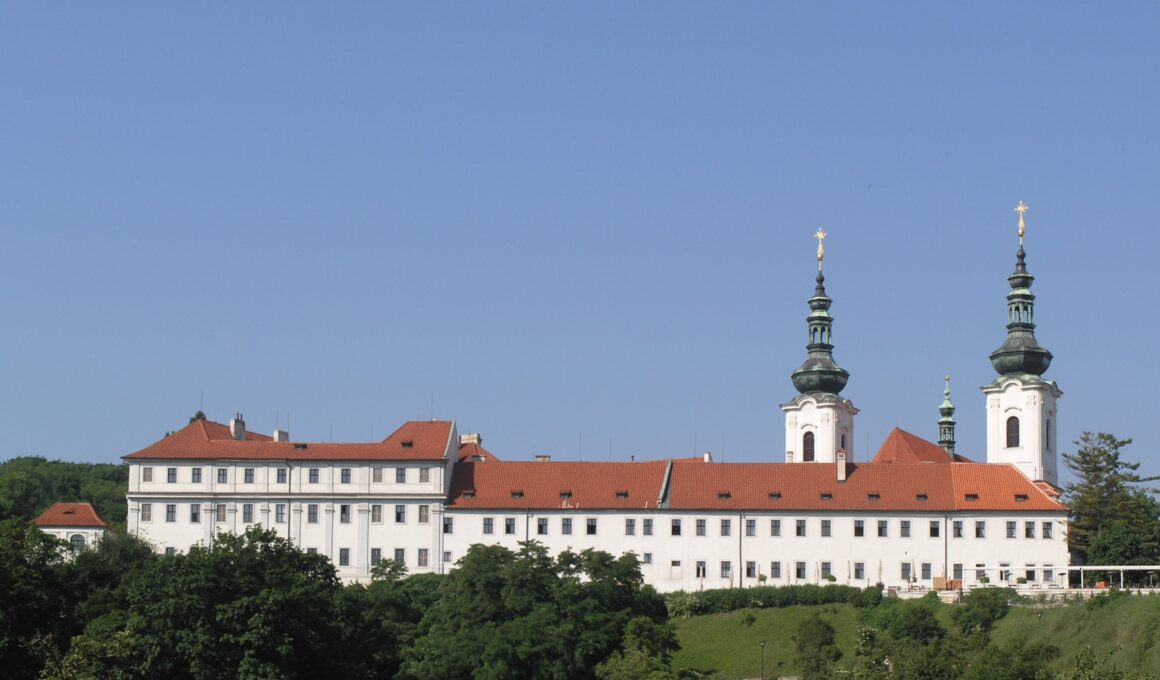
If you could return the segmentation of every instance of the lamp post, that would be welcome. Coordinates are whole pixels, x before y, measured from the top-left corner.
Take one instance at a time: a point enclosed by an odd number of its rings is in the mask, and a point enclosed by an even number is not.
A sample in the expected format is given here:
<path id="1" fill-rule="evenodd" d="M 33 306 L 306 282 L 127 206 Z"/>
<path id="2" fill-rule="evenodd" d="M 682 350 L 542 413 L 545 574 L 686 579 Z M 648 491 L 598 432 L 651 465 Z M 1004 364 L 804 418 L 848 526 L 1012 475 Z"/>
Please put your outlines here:
<path id="1" fill-rule="evenodd" d="M 764 680 L 764 650 L 766 645 L 766 641 L 762 640 L 759 643 L 761 651 L 761 669 L 760 676 L 759 680 Z"/>

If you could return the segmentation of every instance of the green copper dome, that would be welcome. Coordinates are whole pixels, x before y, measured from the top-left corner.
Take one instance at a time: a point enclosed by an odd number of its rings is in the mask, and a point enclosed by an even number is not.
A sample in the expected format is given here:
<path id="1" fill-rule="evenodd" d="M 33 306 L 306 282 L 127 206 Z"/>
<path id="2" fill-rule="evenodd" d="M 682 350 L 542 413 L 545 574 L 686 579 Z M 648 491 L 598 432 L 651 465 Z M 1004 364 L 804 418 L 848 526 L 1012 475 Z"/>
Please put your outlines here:
<path id="1" fill-rule="evenodd" d="M 1029 274 L 1026 267 L 1024 250 L 1021 242 L 1017 255 L 1016 270 L 1007 278 L 1012 290 L 1007 296 L 1009 312 L 1007 327 L 1007 337 L 1001 346 L 990 354 L 991 364 L 999 375 L 1023 374 L 1041 376 L 1050 366 L 1053 355 L 1038 343 L 1034 334 L 1034 296 L 1030 290 L 1034 277 Z"/>
<path id="2" fill-rule="evenodd" d="M 809 340 L 807 346 L 807 357 L 803 364 L 791 374 L 793 385 L 801 393 L 825 393 L 837 395 L 847 384 L 849 373 L 837 365 L 832 356 L 832 320 L 828 311 L 832 301 L 826 294 L 824 287 L 824 277 L 820 269 L 816 278 L 816 287 L 814 295 L 808 302 L 812 312 L 807 318 L 809 333 Z"/>

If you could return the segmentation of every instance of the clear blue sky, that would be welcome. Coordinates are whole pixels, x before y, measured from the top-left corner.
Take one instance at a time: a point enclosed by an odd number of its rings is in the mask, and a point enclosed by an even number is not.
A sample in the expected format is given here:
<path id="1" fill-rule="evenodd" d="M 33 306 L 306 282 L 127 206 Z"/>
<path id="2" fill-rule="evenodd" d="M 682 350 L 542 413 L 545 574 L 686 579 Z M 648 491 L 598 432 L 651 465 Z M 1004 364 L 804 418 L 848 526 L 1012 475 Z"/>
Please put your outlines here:
<path id="1" fill-rule="evenodd" d="M 1014 265 L 1016 201 L 1028 202 L 1028 263 L 1036 280 L 1038 337 L 1057 356 L 1047 376 L 1061 385 L 1060 440 L 1100 429 L 1137 440 L 1128 453 L 1158 474 L 1156 253 L 1160 220 L 1160 7 L 1155 3 L 640 3 L 200 4 L 196 7 L 10 3 L 0 10 L 0 414 L 0 457 L 32 454 L 86 461 L 112 461 L 183 425 L 200 404 L 217 421 L 241 410 L 252 428 L 269 433 L 279 418 L 295 439 L 348 441 L 381 438 L 409 418 L 436 416 L 483 434 L 487 448 L 508 459 L 546 452 L 567 459 L 681 456 L 707 449 L 730 460 L 779 460 L 784 456 L 782 403 L 794 395 L 788 375 L 803 359 L 817 226 L 827 229 L 827 284 L 834 301 L 836 358 L 852 375 L 845 393 L 859 407 L 856 460 L 866 460 L 894 425 L 934 440 L 944 372 L 952 374 L 961 453 L 983 457 L 983 385 L 994 377 L 986 355 L 1004 340 L 1006 277 Z"/>

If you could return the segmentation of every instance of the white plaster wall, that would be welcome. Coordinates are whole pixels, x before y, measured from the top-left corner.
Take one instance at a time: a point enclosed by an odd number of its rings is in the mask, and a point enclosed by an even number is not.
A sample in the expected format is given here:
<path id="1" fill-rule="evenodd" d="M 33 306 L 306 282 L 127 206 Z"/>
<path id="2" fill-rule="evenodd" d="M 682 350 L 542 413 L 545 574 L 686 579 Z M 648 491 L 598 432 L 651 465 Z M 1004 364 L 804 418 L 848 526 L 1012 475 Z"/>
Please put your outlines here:
<path id="1" fill-rule="evenodd" d="M 987 463 L 1011 463 L 1030 479 L 1047 481 L 1057 485 L 1056 440 L 1057 398 L 1062 395 L 1053 384 L 1044 382 L 1025 383 L 1017 378 L 1008 378 L 998 385 L 985 387 L 987 414 Z M 1006 421 L 1011 416 L 1020 418 L 1020 447 L 1006 447 Z"/>

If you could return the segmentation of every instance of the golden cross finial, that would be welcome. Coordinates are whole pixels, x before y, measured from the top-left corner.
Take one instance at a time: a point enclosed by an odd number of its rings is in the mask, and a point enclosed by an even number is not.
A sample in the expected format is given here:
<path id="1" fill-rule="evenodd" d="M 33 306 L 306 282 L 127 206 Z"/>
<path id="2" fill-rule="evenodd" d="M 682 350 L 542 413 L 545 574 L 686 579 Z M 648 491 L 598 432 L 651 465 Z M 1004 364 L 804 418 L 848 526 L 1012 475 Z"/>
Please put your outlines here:
<path id="1" fill-rule="evenodd" d="M 818 231 L 815 233 L 815 237 L 818 241 L 817 257 L 819 269 L 819 272 L 822 268 L 822 264 L 824 256 L 824 251 L 823 242 L 827 235 L 823 229 L 819 227 Z"/>
<path id="2" fill-rule="evenodd" d="M 1017 206 L 1013 210 L 1019 214 L 1018 227 L 1018 234 L 1021 247 L 1023 244 L 1025 229 L 1024 213 L 1030 208 L 1021 200 Z"/>

